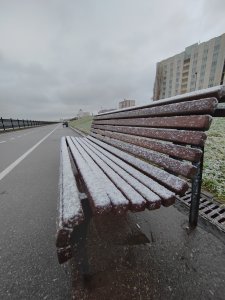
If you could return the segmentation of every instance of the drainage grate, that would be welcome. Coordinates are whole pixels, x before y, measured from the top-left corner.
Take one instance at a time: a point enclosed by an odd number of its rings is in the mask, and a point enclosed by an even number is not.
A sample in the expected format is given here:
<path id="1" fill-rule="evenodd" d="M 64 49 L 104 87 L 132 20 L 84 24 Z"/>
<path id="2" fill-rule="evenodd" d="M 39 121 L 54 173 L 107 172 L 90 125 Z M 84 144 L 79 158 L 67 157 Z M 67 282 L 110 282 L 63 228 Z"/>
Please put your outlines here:
<path id="1" fill-rule="evenodd" d="M 212 196 L 208 195 L 203 192 L 201 194 L 199 210 L 199 216 L 200 216 L 207 220 L 211 223 L 218 227 L 223 231 L 225 232 L 225 204 L 221 204 L 215 201 L 212 197 Z M 177 197 L 178 199 L 179 200 L 187 206 L 190 207 L 191 199 L 191 190 L 188 190 L 184 196 L 182 197 Z"/>

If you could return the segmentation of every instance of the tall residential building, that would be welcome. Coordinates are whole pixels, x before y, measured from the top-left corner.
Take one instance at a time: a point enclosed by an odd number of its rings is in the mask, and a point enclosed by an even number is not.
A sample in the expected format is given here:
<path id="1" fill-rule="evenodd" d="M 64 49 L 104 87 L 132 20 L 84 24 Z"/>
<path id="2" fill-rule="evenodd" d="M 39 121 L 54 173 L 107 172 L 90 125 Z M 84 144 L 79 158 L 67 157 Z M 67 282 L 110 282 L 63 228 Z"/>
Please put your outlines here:
<path id="1" fill-rule="evenodd" d="M 135 100 L 130 100 L 124 99 L 123 101 L 119 102 L 119 109 L 125 108 L 128 107 L 135 106 Z"/>
<path id="2" fill-rule="evenodd" d="M 225 33 L 206 42 L 194 44 L 184 49 L 185 51 L 174 56 L 157 63 L 153 100 L 162 99 L 181 94 L 214 86 L 225 84 Z"/>

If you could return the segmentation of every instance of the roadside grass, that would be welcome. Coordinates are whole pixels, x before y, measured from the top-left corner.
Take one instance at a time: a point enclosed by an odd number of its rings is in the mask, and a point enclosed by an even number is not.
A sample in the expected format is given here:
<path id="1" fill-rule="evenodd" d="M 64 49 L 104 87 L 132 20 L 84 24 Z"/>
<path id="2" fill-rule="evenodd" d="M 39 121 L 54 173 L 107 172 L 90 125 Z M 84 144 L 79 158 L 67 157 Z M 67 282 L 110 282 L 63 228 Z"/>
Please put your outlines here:
<path id="1" fill-rule="evenodd" d="M 91 128 L 91 125 L 93 118 L 92 116 L 88 116 L 86 117 L 80 118 L 80 119 L 69 122 L 69 125 L 72 127 L 76 128 L 85 133 L 89 133 Z"/>
<path id="2" fill-rule="evenodd" d="M 225 203 L 225 118 L 214 118 L 210 129 L 207 134 L 208 137 L 206 142 L 205 149 L 204 161 L 203 180 L 203 189 L 205 189 L 211 193 L 221 202 Z"/>
<path id="3" fill-rule="evenodd" d="M 204 163 L 203 178 L 203 189 L 204 189 L 213 194 L 216 199 L 221 202 L 225 203 L 225 118 L 214 118 L 210 129 L 207 134 L 208 137 L 206 142 L 205 149 Z M 71 126 L 80 130 L 86 133 L 90 132 L 91 125 L 93 117 L 89 116 L 90 117 L 84 117 L 80 119 L 70 122 Z"/>

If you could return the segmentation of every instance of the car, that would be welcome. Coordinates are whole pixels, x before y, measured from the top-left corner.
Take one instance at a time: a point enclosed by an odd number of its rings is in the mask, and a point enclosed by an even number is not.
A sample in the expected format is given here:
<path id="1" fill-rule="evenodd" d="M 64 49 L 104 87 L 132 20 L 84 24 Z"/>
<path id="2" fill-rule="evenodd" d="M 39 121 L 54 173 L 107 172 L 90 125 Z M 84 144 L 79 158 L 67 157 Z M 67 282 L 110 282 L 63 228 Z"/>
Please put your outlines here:
<path id="1" fill-rule="evenodd" d="M 64 127 L 68 127 L 68 122 L 66 121 L 63 122 L 63 127 L 66 126 Z"/>

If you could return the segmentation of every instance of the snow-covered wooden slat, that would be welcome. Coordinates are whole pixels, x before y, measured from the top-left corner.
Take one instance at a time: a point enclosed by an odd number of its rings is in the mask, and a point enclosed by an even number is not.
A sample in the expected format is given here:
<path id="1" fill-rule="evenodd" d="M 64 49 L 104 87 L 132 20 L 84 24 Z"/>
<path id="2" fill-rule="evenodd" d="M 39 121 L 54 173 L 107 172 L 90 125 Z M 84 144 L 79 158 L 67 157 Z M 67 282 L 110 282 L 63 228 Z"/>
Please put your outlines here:
<path id="1" fill-rule="evenodd" d="M 94 148 L 111 160 L 124 170 L 135 178 L 146 186 L 161 198 L 162 203 L 164 206 L 168 206 L 174 203 L 175 201 L 175 194 L 157 182 L 136 169 L 125 162 L 108 151 L 104 150 L 103 148 L 96 144 L 88 138 L 85 138 L 84 141 L 85 141 Z"/>
<path id="2" fill-rule="evenodd" d="M 205 133 L 201 131 L 175 130 L 177 129 L 162 129 L 156 128 L 138 127 L 121 126 L 103 125 L 99 125 L 93 124 L 91 129 L 97 129 L 110 131 L 133 135 L 143 137 L 147 137 L 160 140 L 173 142 L 198 146 L 203 146 L 205 141 L 207 137 Z"/>
<path id="3" fill-rule="evenodd" d="M 125 108 L 118 110 L 110 112 L 98 114 L 101 115 L 105 115 L 112 114 L 125 111 L 131 111 L 145 108 L 158 106 L 165 105 L 172 103 L 177 103 L 185 101 L 196 100 L 202 99 L 205 98 L 215 98 L 219 100 L 220 103 L 221 99 L 224 103 L 225 99 L 225 86 L 219 85 L 221 86 L 217 86 L 205 89 L 195 91 L 163 99 L 151 102 L 151 103 L 145 105 L 141 105 Z"/>
<path id="4" fill-rule="evenodd" d="M 136 206 L 139 210 L 140 203 L 142 204 L 143 201 L 142 196 L 146 201 L 144 201 L 145 207 L 153 209 L 160 207 L 160 197 L 148 188 L 134 177 L 111 160 L 100 151 L 95 148 L 84 139 L 79 139 L 78 141 L 85 150 L 86 150 L 96 163 L 98 163 L 106 173 L 106 175 L 110 177 L 118 187 L 127 197 L 130 201 L 132 210 L 136 210 Z M 141 197 L 140 199 L 139 193 Z"/>
<path id="5" fill-rule="evenodd" d="M 78 142 L 78 140 L 73 137 L 71 137 L 71 139 L 74 145 L 77 149 L 82 155 L 88 164 L 89 166 L 93 171 L 95 178 L 100 181 L 104 190 L 109 198 L 111 202 L 112 208 L 116 213 L 120 214 L 127 210 L 129 207 L 129 202 L 116 186 L 105 174 L 101 169 L 91 157 L 80 145 Z M 76 156 L 75 159 L 79 159 Z M 83 172 L 82 177 L 84 174 Z"/>
<path id="6" fill-rule="evenodd" d="M 73 226 L 82 222 L 84 217 L 82 208 L 79 196 L 79 192 L 76 183 L 73 172 L 67 147 L 65 138 L 64 136 L 61 140 L 60 163 L 60 179 L 59 184 L 60 188 L 59 207 L 58 205 L 59 213 L 59 228 L 69 227 L 73 227 Z"/>
<path id="7" fill-rule="evenodd" d="M 192 148 L 188 148 L 184 146 L 177 145 L 170 143 L 164 143 L 156 141 L 151 139 L 140 137 L 130 135 L 126 134 L 118 133 L 113 132 L 104 130 L 92 129 L 92 132 L 115 139 L 133 144 L 161 153 L 163 153 L 177 158 L 186 160 L 194 162 L 195 161 L 199 161 L 201 157 L 202 153 L 203 152 L 199 149 Z"/>
<path id="8" fill-rule="evenodd" d="M 95 135 L 96 138 L 100 139 L 105 142 L 122 150 L 141 158 L 151 162 L 163 168 L 176 174 L 181 175 L 188 178 L 192 178 L 195 175 L 196 171 L 196 167 L 192 165 L 189 163 L 174 159 L 156 152 L 137 146 L 133 144 L 127 143 L 110 138 L 109 138 L 105 136 Z M 90 134 L 93 135 L 93 133 Z"/>
<path id="9" fill-rule="evenodd" d="M 144 127 L 165 128 L 188 129 L 207 130 L 208 130 L 212 121 L 212 117 L 209 115 L 191 115 L 189 116 L 178 116 L 166 117 L 144 118 L 122 119 L 100 120 L 95 120 L 94 119 L 93 124 L 99 125 L 105 124 L 103 125 L 136 126 Z"/>
<path id="10" fill-rule="evenodd" d="M 90 156 L 97 164 L 102 170 L 105 174 L 117 187 L 125 196 L 130 202 L 129 209 L 133 211 L 139 211 L 143 210 L 146 206 L 146 202 L 144 198 L 130 185 L 120 176 L 110 167 L 105 163 L 102 156 L 99 158 L 95 153 L 90 151 L 90 150 L 86 145 L 82 143 L 82 139 L 76 138 L 75 140 L 83 145 L 82 146 L 83 151 L 87 152 Z"/>
<path id="11" fill-rule="evenodd" d="M 85 184 L 88 196 L 92 205 L 93 212 L 99 214 L 103 213 L 108 212 L 111 210 L 111 203 L 109 198 L 104 188 L 104 181 L 103 183 L 100 176 L 100 178 L 96 177 L 96 172 L 98 175 L 97 165 L 95 170 L 92 165 L 92 168 L 85 159 L 82 152 L 81 154 L 75 146 L 70 137 L 67 137 L 67 140 L 70 150 L 79 172 Z"/>
<path id="12" fill-rule="evenodd" d="M 57 253 L 59 262 L 62 263 L 71 257 L 71 250 L 70 245 L 71 233 L 74 226 L 80 224 L 84 220 L 84 216 L 79 196 L 79 192 L 76 183 L 71 164 L 66 142 L 65 137 L 61 138 L 60 159 L 60 171 L 59 186 L 60 192 L 58 204 L 58 220 L 57 224 L 56 245 L 58 248 Z"/>
<path id="13" fill-rule="evenodd" d="M 104 149 L 115 155 L 124 161 L 137 169 L 151 178 L 162 184 L 164 186 L 180 195 L 184 194 L 188 189 L 188 185 L 186 181 L 165 171 L 165 170 L 160 169 L 144 161 L 125 152 L 106 143 L 102 142 L 102 138 L 101 136 L 97 139 L 95 134 L 93 133 L 87 138 L 89 139 Z"/>
<path id="14" fill-rule="evenodd" d="M 206 98 L 202 99 L 177 103 L 168 104 L 159 106 L 145 108 L 141 108 L 136 110 L 116 112 L 103 115 L 98 115 L 93 118 L 96 120 L 109 119 L 126 118 L 147 117 L 154 116 L 152 117 L 167 116 L 187 115 L 198 114 L 213 114 L 218 103 L 218 100 L 215 98 Z"/>

